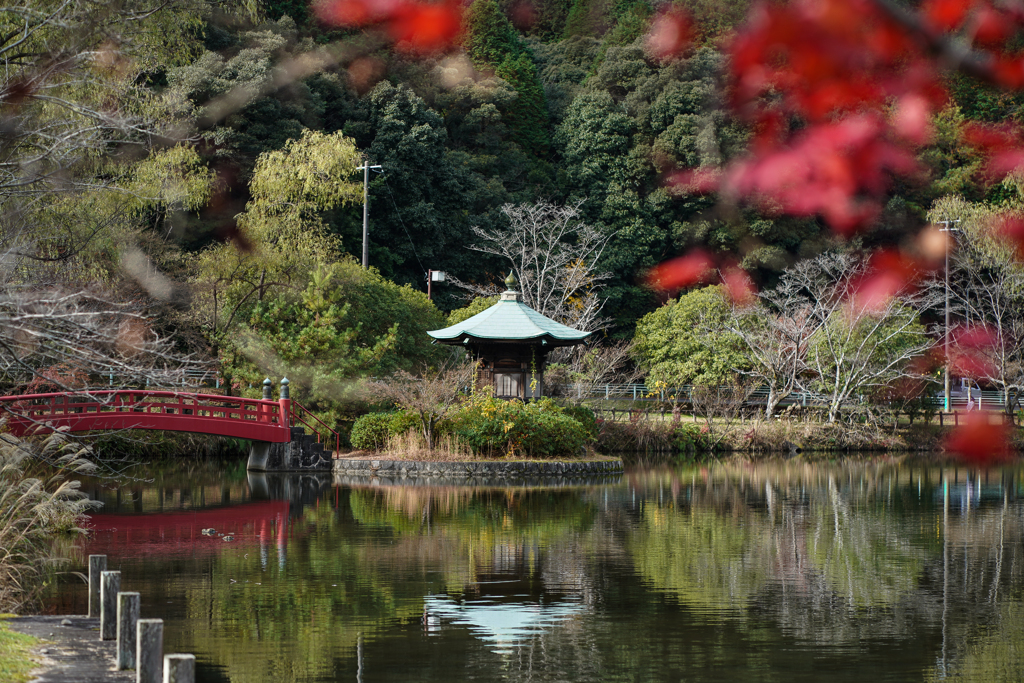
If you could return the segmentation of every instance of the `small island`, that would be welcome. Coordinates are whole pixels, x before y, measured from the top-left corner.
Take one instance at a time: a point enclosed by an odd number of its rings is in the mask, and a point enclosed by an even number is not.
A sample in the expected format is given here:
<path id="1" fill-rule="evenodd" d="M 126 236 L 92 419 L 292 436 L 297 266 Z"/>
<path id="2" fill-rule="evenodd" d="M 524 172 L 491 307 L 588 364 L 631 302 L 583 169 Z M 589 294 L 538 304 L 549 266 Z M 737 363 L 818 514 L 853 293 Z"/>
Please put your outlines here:
<path id="1" fill-rule="evenodd" d="M 365 414 L 356 421 L 350 438 L 356 453 L 335 459 L 335 472 L 463 474 L 526 475 L 602 474 L 622 471 L 622 460 L 600 456 L 591 449 L 597 437 L 596 415 L 586 407 L 561 405 L 544 395 L 544 371 L 550 351 L 583 343 L 590 333 L 567 327 L 541 314 L 523 303 L 511 273 L 499 301 L 485 310 L 447 328 L 427 332 L 439 343 L 467 350 L 464 358 L 418 377 L 403 373 L 371 384 L 371 391 L 382 403 L 395 405 L 395 410 Z"/>

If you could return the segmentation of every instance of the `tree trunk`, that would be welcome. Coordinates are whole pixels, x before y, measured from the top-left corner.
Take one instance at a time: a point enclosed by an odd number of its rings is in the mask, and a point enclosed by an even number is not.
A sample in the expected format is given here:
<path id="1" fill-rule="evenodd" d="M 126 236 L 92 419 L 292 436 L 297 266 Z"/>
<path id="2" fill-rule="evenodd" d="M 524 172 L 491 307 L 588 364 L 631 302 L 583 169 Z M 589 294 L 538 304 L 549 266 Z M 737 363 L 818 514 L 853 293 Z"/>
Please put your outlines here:
<path id="1" fill-rule="evenodd" d="M 778 393 L 774 387 L 769 386 L 769 393 L 766 402 L 765 415 L 766 421 L 771 421 L 774 417 L 774 412 L 778 404 L 781 399 L 778 395 Z"/>
<path id="2" fill-rule="evenodd" d="M 436 421 L 434 416 L 432 414 L 427 421 L 427 431 L 426 435 L 428 451 L 432 452 L 434 449 L 434 429 Z"/>

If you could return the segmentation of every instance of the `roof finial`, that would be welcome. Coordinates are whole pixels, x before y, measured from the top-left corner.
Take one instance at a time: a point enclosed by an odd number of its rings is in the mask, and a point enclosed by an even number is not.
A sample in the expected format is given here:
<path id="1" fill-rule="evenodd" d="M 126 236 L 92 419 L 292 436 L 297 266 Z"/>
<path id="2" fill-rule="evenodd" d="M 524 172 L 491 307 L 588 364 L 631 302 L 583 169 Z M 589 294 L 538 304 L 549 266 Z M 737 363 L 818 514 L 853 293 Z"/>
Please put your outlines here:
<path id="1" fill-rule="evenodd" d="M 500 299 L 502 301 L 520 301 L 520 293 L 515 289 L 517 282 L 512 272 L 510 272 L 505 280 L 507 290 L 501 294 Z"/>

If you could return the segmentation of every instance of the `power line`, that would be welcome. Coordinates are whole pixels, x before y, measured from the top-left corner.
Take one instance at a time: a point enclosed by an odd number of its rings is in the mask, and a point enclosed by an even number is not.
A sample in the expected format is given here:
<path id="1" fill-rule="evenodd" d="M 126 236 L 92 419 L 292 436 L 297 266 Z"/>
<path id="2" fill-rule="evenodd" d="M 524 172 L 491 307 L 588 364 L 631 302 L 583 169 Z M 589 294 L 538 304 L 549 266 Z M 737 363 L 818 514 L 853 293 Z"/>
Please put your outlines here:
<path id="1" fill-rule="evenodd" d="M 387 175 L 385 174 L 381 176 L 384 181 L 399 221 L 409 240 L 409 242 L 415 257 L 422 271 L 426 273 L 427 271 L 424 267 L 418 255 L 410 233 L 405 224 L 402 218 L 393 194 L 387 179 Z"/>

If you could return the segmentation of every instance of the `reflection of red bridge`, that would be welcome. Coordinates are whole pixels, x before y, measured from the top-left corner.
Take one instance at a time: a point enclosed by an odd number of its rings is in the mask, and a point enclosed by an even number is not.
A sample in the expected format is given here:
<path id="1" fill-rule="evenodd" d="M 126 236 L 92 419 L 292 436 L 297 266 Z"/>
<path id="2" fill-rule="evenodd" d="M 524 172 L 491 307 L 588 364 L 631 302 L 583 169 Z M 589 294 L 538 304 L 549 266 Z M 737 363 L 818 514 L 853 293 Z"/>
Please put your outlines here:
<path id="1" fill-rule="evenodd" d="M 70 432 L 131 429 L 179 431 L 235 437 L 266 442 L 284 443 L 291 440 L 290 426 L 294 408 L 290 399 L 262 400 L 168 391 L 111 390 L 77 394 L 55 393 L 0 397 L 0 410 L 7 415 L 9 431 L 19 436 L 38 431 L 65 428 Z"/>
<path id="2" fill-rule="evenodd" d="M 92 514 L 85 526 L 93 532 L 83 546 L 87 554 L 106 554 L 112 557 L 127 556 L 139 557 L 157 555 L 184 557 L 199 551 L 212 552 L 226 547 L 224 536 L 233 536 L 236 543 L 250 544 L 256 541 L 266 545 L 276 536 L 278 545 L 282 545 L 286 537 L 289 508 L 288 500 L 245 503 L 228 507 L 166 513 L 130 514 Z M 211 528 L 224 535 L 203 535 L 202 530 Z"/>

